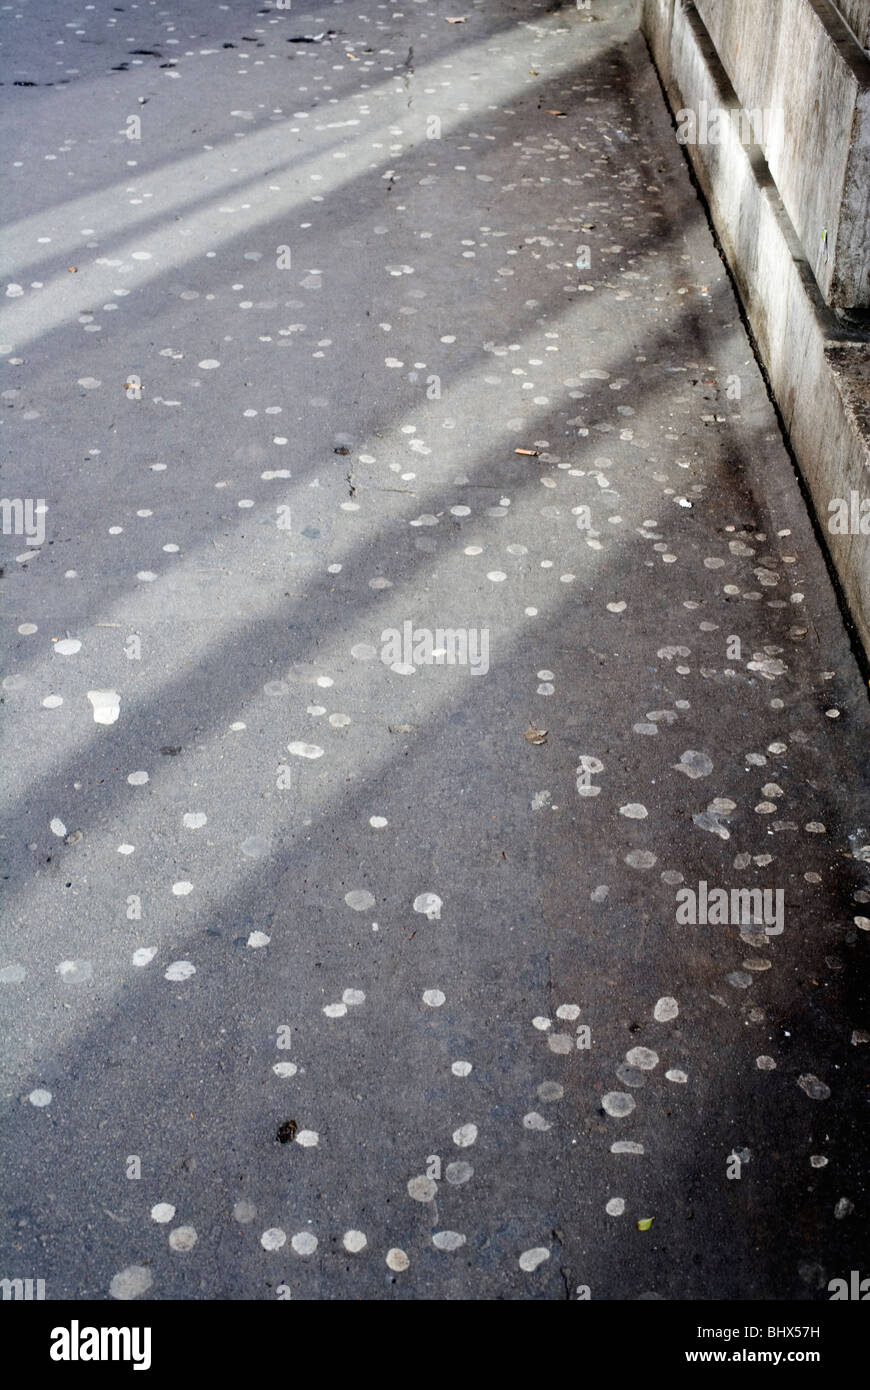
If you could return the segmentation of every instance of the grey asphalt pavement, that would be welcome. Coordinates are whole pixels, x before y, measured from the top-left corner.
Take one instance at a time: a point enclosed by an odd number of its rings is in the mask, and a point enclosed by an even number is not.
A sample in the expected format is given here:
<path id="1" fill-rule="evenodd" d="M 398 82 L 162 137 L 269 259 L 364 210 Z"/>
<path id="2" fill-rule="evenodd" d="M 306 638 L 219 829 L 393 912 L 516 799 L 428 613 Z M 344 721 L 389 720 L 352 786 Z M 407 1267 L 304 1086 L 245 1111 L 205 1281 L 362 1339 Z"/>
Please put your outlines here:
<path id="1" fill-rule="evenodd" d="M 629 3 L 595 0 L 590 10 L 506 0 L 353 4 L 42 4 L 23 0 L 2 11 L 5 204 L 2 352 L 4 909 L 0 970 L 3 1165 L 0 1275 L 45 1280 L 49 1299 L 827 1300 L 828 1281 L 867 1267 L 870 833 L 868 692 L 736 301 Z"/>

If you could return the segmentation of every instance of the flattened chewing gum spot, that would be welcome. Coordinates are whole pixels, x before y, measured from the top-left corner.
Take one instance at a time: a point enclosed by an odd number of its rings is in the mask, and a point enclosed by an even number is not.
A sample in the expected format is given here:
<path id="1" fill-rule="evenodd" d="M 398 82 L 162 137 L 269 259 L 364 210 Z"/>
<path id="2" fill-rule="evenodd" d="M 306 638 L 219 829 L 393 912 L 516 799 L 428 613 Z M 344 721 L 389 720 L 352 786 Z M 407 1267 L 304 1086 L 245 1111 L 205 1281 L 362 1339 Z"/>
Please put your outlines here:
<path id="1" fill-rule="evenodd" d="M 105 725 L 111 725 L 118 720 L 120 712 L 120 696 L 116 690 L 92 690 L 87 692 L 87 697 L 93 709 L 94 722 Z"/>

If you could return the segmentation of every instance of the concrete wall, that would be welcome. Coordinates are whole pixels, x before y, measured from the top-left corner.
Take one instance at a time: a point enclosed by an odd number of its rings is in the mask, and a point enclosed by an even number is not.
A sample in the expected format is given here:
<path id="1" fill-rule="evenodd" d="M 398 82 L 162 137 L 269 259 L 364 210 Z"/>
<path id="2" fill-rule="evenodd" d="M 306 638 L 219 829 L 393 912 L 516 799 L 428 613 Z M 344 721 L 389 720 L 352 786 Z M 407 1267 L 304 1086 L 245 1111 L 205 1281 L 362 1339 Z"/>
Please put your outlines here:
<path id="1" fill-rule="evenodd" d="M 836 7 L 839 9 L 847 23 L 851 26 L 862 46 L 866 49 L 870 46 L 870 0 L 835 0 Z"/>
<path id="2" fill-rule="evenodd" d="M 870 63 L 830 0 L 695 0 L 696 7 L 744 110 L 764 113 L 758 140 L 827 303 L 843 308 L 870 306 Z"/>
<path id="3" fill-rule="evenodd" d="M 815 272 L 817 260 L 808 253 L 761 146 L 742 143 L 739 131 L 726 122 L 719 142 L 685 144 L 737 283 L 825 541 L 859 637 L 870 659 L 870 536 L 830 531 L 831 503 L 856 491 L 860 499 L 870 499 L 870 332 L 840 319 L 827 303 Z M 739 101 L 713 39 L 695 6 L 685 0 L 643 0 L 642 24 L 675 117 L 684 110 L 731 109 Z M 776 75 L 772 66 L 793 49 L 778 37 L 784 21 L 770 19 L 773 4 L 765 2 L 766 23 L 753 33 L 737 24 L 756 8 L 755 0 L 700 0 L 700 5 L 714 16 L 725 52 L 742 73 L 754 54 L 757 70 L 744 78 L 744 92 L 780 91 L 796 102 L 798 89 L 791 76 Z M 791 199 L 804 187 L 812 207 L 832 206 L 827 146 L 821 134 L 831 127 L 823 123 L 815 141 L 807 131 L 808 170 L 803 173 L 783 155 L 778 168 L 793 175 Z M 831 103 L 831 94 L 814 88 L 804 79 L 803 105 L 811 111 Z M 776 11 L 818 8 L 807 0 L 775 0 Z M 816 66 L 812 73 L 837 72 L 836 54 L 832 67 Z M 846 136 L 831 156 L 841 155 Z M 870 226 L 864 225 L 864 241 L 870 240 Z"/>

